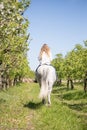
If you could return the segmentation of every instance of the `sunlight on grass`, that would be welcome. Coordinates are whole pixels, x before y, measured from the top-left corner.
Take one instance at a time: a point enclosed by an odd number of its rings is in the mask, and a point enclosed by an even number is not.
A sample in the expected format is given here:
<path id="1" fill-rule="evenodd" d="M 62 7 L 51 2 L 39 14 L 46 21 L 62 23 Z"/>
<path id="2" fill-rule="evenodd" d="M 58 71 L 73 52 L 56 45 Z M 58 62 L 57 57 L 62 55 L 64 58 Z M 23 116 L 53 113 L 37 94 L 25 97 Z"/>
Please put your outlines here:
<path id="1" fill-rule="evenodd" d="M 14 129 L 19 130 L 23 129 L 24 130 L 86 130 L 87 128 L 87 94 L 84 94 L 81 87 L 82 86 L 75 88 L 75 90 L 68 90 L 67 92 L 66 86 L 56 87 L 54 86 L 51 96 L 52 104 L 50 107 L 48 107 L 44 105 L 42 105 L 41 101 L 38 97 L 39 93 L 39 85 L 35 83 L 30 83 L 28 84 L 20 84 L 19 86 L 11 88 L 7 91 L 1 91 L 0 94 L 0 130 L 12 130 Z"/>

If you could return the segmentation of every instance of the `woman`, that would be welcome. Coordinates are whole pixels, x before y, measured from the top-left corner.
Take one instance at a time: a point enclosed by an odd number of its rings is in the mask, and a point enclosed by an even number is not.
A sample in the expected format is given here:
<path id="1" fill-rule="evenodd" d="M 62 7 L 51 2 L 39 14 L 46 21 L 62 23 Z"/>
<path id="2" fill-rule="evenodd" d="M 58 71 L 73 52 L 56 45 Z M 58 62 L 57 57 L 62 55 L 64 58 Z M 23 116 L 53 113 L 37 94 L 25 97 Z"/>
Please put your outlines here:
<path id="1" fill-rule="evenodd" d="M 51 51 L 47 44 L 43 44 L 43 46 L 42 46 L 39 54 L 38 59 L 40 63 L 36 69 L 35 73 L 36 71 L 37 73 L 38 68 L 42 65 L 50 65 L 51 63 L 52 58 Z M 35 78 L 35 82 L 37 82 L 36 77 Z"/>
<path id="2" fill-rule="evenodd" d="M 44 44 L 41 48 L 38 59 L 40 63 L 40 65 L 41 65 L 45 64 L 50 65 L 52 58 L 51 51 L 47 44 Z"/>

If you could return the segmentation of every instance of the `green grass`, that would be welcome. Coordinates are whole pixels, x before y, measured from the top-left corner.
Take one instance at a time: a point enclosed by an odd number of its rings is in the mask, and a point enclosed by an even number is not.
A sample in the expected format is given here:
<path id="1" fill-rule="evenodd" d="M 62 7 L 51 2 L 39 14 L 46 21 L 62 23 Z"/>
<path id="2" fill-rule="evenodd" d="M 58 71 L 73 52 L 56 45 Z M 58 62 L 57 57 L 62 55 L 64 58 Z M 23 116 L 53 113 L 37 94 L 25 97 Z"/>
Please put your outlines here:
<path id="1" fill-rule="evenodd" d="M 38 99 L 39 89 L 39 85 L 35 83 L 31 83 L 27 84 L 21 84 L 15 87 L 9 89 L 5 91 L 1 91 L 0 94 L 0 130 L 87 130 L 87 94 L 85 94 L 81 85 L 76 85 L 74 90 L 67 90 L 65 86 L 58 87 L 54 86 L 51 96 L 52 105 L 49 107 L 46 106 L 41 103 L 40 99 Z"/>

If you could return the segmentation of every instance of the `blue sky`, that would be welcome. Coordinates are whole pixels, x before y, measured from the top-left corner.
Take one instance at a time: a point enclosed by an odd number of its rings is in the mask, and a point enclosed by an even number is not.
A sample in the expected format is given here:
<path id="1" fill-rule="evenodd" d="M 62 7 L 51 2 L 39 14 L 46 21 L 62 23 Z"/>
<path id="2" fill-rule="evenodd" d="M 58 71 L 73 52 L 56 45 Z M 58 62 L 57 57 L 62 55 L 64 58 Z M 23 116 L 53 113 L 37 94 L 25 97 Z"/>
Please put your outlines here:
<path id="1" fill-rule="evenodd" d="M 25 13 L 25 17 L 29 19 L 30 25 L 29 23 L 29 28 L 28 30 L 30 34 L 30 38 L 32 39 L 29 46 L 30 49 L 28 53 L 28 57 L 31 69 L 34 70 L 35 70 L 39 63 L 37 58 L 41 47 L 44 43 L 46 43 L 50 46 L 52 53 L 53 58 L 55 58 L 55 55 L 59 53 L 61 53 L 64 55 L 68 52 L 73 49 L 75 45 L 79 43 L 82 44 L 84 40 L 87 40 L 87 0 L 31 0 L 31 3 L 29 7 Z"/>

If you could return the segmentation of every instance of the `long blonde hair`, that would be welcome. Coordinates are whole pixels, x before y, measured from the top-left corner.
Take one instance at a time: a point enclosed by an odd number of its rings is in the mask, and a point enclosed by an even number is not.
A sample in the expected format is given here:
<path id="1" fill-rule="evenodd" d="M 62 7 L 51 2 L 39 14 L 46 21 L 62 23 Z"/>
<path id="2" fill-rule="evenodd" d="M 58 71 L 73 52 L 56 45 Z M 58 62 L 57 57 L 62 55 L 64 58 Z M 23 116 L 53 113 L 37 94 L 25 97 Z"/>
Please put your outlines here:
<path id="1" fill-rule="evenodd" d="M 50 49 L 47 44 L 44 44 L 41 48 L 39 56 L 39 58 L 42 58 L 42 55 L 44 51 L 48 56 L 49 58 L 50 56 L 50 52 L 51 54 Z"/>

